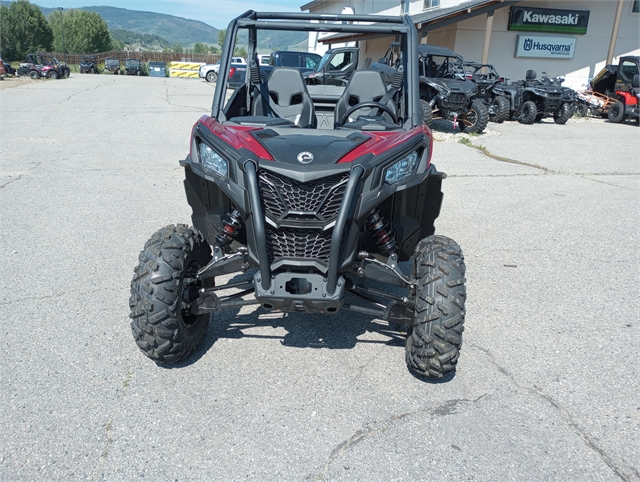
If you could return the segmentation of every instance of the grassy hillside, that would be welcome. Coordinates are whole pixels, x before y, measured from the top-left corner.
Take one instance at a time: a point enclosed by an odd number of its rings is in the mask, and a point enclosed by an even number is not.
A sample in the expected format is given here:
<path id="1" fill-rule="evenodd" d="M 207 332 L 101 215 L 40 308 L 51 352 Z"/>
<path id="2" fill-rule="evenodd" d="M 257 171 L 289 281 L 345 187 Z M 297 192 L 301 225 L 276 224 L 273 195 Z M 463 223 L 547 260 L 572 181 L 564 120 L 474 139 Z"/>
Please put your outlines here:
<path id="1" fill-rule="evenodd" d="M 125 30 L 141 34 L 155 35 L 167 41 L 171 44 L 179 44 L 185 46 L 189 46 L 197 42 L 216 44 L 218 39 L 218 29 L 202 22 L 159 13 L 138 11 L 113 7 L 97 6 L 89 6 L 82 9 L 98 13 L 106 22 L 110 30 Z"/>
<path id="2" fill-rule="evenodd" d="M 166 41 L 171 45 L 179 44 L 185 47 L 190 47 L 197 42 L 205 43 L 211 45 L 217 45 L 218 39 L 218 29 L 198 20 L 187 19 L 170 15 L 104 6 L 88 6 L 81 9 L 99 13 L 105 21 L 112 35 L 118 39 L 121 34 L 116 32 L 120 30 L 142 35 L 150 35 Z M 303 32 L 260 31 L 258 35 L 259 44 L 257 48 L 261 51 L 284 50 L 305 40 L 309 35 Z M 45 16 L 53 12 L 54 8 L 39 7 Z M 242 44 L 246 45 L 246 34 L 241 34 L 239 40 Z M 11 1 L 0 0 L 2 4 L 9 6 Z M 158 40 L 150 40 L 150 44 L 160 45 Z"/>
<path id="3" fill-rule="evenodd" d="M 110 30 L 111 37 L 127 45 L 135 47 L 139 47 L 146 50 L 156 51 L 171 47 L 169 42 L 159 36 L 151 34 L 143 34 L 120 29 Z"/>

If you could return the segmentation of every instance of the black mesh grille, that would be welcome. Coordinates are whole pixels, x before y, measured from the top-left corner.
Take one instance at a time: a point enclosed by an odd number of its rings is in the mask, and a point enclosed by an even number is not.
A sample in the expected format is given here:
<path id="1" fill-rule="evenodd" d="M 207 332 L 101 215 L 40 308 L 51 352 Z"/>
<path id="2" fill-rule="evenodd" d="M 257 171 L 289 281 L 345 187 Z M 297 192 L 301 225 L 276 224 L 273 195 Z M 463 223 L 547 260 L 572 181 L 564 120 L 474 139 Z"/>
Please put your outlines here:
<path id="1" fill-rule="evenodd" d="M 267 225 L 266 229 L 267 249 L 270 262 L 282 257 L 295 258 L 309 258 L 317 260 L 327 265 L 328 263 L 331 242 L 332 230 L 324 231 L 309 229 L 298 229 L 282 228 L 276 230 Z"/>
<path id="2" fill-rule="evenodd" d="M 348 178 L 348 172 L 304 183 L 263 170 L 259 174 L 259 181 L 262 204 L 265 214 L 277 220 L 287 219 L 296 220 L 316 220 L 327 222 L 336 218 L 339 210 Z"/>

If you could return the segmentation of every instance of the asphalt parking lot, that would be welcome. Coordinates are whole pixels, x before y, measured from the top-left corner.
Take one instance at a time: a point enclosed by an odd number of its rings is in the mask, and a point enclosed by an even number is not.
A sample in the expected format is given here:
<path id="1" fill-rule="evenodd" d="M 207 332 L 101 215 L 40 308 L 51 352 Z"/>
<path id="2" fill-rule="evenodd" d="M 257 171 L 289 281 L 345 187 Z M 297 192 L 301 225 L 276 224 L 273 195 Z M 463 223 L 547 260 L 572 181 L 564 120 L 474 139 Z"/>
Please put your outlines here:
<path id="1" fill-rule="evenodd" d="M 210 108 L 213 87 L 199 80 L 77 75 L 65 80 L 20 82 L 0 89 L 1 330 L 0 481 L 61 480 L 314 480 L 393 481 L 436 480 L 640 481 L 640 312 L 639 308 L 640 130 L 633 124 L 617 125 L 601 119 L 582 119 L 560 127 L 548 120 L 536 125 L 489 124 L 489 131 L 467 141 L 485 151 L 458 142 L 462 135 L 436 131 L 433 162 L 449 176 L 443 184 L 445 199 L 436 232 L 456 239 L 466 254 L 468 303 L 462 354 L 455 377 L 441 383 L 426 383 L 411 376 L 404 363 L 404 339 L 384 322 L 348 313 L 331 317 L 272 314 L 253 307 L 216 316 L 201 347 L 187 362 L 170 369 L 160 368 L 140 353 L 130 333 L 128 314 L 129 285 L 138 254 L 152 233 L 167 223 L 191 223 L 178 160 L 187 155 L 191 125 Z"/>

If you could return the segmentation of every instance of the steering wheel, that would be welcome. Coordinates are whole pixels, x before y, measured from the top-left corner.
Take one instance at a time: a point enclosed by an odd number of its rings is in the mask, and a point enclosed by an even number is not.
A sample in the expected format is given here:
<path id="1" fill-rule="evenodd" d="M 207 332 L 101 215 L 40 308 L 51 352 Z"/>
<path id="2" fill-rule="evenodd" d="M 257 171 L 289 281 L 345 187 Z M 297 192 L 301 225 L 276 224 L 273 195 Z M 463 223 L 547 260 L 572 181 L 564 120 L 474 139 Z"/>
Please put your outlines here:
<path id="1" fill-rule="evenodd" d="M 390 107 L 379 102 L 371 101 L 356 104 L 349 109 L 348 109 L 341 119 L 340 125 L 344 125 L 347 120 L 352 113 L 358 110 L 365 108 L 373 108 L 377 107 L 379 110 L 383 110 L 385 113 L 389 114 L 392 119 L 394 123 L 398 124 L 397 116 Z"/>
<path id="2" fill-rule="evenodd" d="M 438 69 L 437 72 L 436 77 L 441 77 L 443 78 L 448 74 L 449 68 L 447 64 L 443 63 Z"/>

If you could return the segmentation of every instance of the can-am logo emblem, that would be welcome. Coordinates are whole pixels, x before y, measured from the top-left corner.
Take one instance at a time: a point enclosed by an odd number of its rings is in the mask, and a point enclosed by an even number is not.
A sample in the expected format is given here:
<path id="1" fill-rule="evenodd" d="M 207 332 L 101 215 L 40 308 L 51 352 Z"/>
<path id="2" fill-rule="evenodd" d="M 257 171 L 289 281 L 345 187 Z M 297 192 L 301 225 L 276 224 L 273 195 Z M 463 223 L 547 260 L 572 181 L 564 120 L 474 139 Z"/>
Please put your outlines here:
<path id="1" fill-rule="evenodd" d="M 314 159 L 314 155 L 309 152 L 305 151 L 298 154 L 297 157 L 298 162 L 302 163 L 303 164 L 307 164 L 311 163 Z"/>

